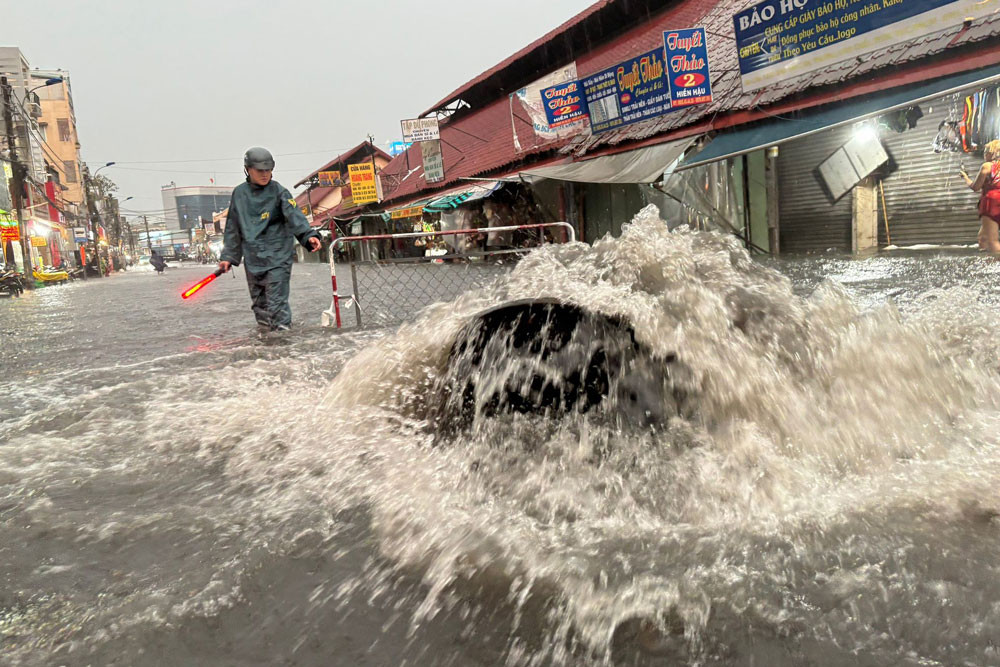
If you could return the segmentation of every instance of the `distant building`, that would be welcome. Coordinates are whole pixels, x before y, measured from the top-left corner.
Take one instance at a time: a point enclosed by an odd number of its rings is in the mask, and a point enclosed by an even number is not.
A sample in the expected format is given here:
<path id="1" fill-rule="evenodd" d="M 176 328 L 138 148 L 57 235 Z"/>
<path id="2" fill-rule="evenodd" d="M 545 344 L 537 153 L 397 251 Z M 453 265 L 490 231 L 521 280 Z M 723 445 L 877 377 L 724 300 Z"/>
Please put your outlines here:
<path id="1" fill-rule="evenodd" d="M 15 108 L 12 114 L 19 143 L 18 149 L 22 153 L 20 157 L 29 167 L 29 175 L 41 184 L 47 180 L 45 161 L 42 151 L 42 143 L 38 127 L 37 120 L 42 114 L 40 99 L 36 92 L 28 93 L 36 84 L 31 75 L 31 70 L 27 58 L 18 47 L 0 47 L 0 76 L 6 77 L 13 90 Z"/>
<path id="2" fill-rule="evenodd" d="M 25 167 L 26 196 L 22 210 L 27 234 L 30 238 L 31 265 L 58 265 L 62 260 L 70 261 L 77 248 L 71 229 L 81 220 L 86 221 L 83 190 L 80 183 L 79 144 L 77 138 L 68 75 L 61 71 L 31 69 L 26 56 L 16 47 L 0 47 L 0 74 L 6 78 L 12 90 L 12 128 L 19 160 Z M 24 266 L 19 244 L 7 244 L 4 249 L 5 259 Z M 9 161 L 11 147 L 4 142 L 0 147 L 0 157 Z M 59 78 L 66 79 L 47 86 L 46 81 Z M 6 135 L 6 128 L 0 127 L 0 135 Z"/>
<path id="3" fill-rule="evenodd" d="M 203 221 L 211 222 L 214 215 L 228 207 L 234 186 L 178 186 L 172 183 L 161 188 L 161 193 L 168 230 L 181 230 L 202 229 Z"/>
<path id="4" fill-rule="evenodd" d="M 48 79 L 63 78 L 62 83 L 40 88 L 36 91 L 41 103 L 41 115 L 38 119 L 39 133 L 43 142 L 43 151 L 46 160 L 52 167 L 61 191 L 61 197 L 65 202 L 75 205 L 79 211 L 84 211 L 84 196 L 81 171 L 80 146 L 69 73 L 62 70 L 35 70 L 30 71 L 34 86 L 40 86 Z"/>

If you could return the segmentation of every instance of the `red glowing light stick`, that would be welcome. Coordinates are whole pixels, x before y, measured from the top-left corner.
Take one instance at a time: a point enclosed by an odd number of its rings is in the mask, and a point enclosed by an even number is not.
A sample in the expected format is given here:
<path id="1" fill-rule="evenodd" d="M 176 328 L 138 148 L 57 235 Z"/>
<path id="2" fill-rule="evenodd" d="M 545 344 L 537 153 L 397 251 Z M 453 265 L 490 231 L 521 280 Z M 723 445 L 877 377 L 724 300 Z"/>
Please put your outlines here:
<path id="1" fill-rule="evenodd" d="M 187 299 L 223 273 L 223 269 L 219 268 L 212 274 L 206 277 L 186 290 L 182 294 L 182 298 Z"/>

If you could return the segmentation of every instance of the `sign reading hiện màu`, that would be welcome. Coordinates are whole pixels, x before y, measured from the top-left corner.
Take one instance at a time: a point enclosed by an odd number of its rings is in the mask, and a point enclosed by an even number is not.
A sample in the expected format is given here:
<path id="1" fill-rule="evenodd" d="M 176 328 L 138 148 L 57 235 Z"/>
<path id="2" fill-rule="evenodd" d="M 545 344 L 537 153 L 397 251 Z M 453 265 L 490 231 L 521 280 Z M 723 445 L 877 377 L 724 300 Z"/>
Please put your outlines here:
<path id="1" fill-rule="evenodd" d="M 751 91 L 881 49 L 962 24 L 967 20 L 985 17 L 997 11 L 997 0 L 766 0 L 733 15 L 736 43 L 743 90 Z"/>
<path id="2" fill-rule="evenodd" d="M 706 35 L 703 27 L 663 31 L 665 60 L 670 90 L 670 102 L 673 109 L 712 102 L 712 96 Z"/>
<path id="3" fill-rule="evenodd" d="M 367 162 L 365 163 L 348 165 L 348 169 L 354 205 L 362 205 L 378 201 L 378 189 L 376 185 L 374 164 Z"/>

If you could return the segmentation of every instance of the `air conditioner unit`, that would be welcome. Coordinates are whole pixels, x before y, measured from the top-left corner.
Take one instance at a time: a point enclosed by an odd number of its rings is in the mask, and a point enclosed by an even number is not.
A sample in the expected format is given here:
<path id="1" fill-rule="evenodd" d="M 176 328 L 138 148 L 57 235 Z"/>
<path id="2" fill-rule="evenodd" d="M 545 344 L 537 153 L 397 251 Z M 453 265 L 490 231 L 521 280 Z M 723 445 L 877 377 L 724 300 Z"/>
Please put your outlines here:
<path id="1" fill-rule="evenodd" d="M 36 102 L 28 102 L 28 112 L 31 117 L 36 119 L 41 118 L 43 114 L 41 104 Z"/>

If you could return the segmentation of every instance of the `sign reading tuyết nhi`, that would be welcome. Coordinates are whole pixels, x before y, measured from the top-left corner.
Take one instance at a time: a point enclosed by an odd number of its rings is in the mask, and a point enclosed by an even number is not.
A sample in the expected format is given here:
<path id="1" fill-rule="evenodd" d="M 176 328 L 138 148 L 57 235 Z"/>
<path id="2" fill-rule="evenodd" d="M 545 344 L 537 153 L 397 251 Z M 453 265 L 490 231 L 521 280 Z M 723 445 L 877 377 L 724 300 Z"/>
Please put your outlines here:
<path id="1" fill-rule="evenodd" d="M 375 179 L 375 173 L 374 164 L 366 163 L 348 165 L 351 190 L 354 205 L 361 205 L 378 201 L 378 190 Z"/>
<path id="2" fill-rule="evenodd" d="M 982 18 L 997 11 L 997 0 L 766 0 L 734 15 L 735 36 L 743 89 L 751 91 L 881 49 L 961 24 L 968 19 Z"/>

